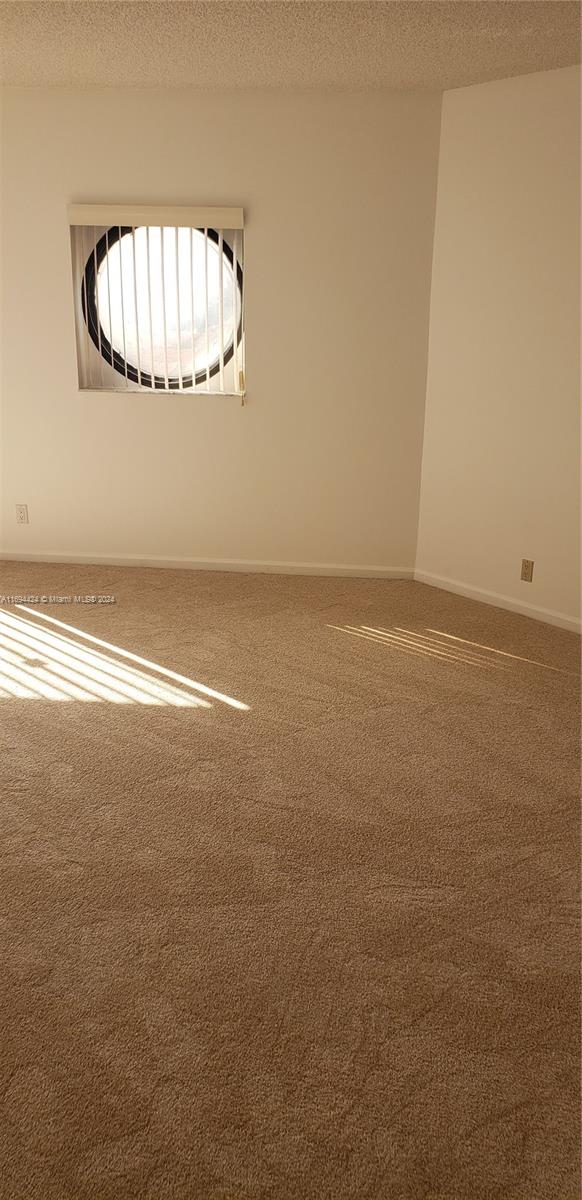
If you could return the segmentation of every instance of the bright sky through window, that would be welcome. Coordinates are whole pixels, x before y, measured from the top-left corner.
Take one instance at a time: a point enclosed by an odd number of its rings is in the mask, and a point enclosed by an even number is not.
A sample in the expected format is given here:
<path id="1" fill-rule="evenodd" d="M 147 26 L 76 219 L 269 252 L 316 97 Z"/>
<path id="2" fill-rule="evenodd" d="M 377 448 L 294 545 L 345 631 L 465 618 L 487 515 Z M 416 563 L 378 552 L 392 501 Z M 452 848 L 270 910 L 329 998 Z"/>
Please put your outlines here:
<path id="1" fill-rule="evenodd" d="M 97 275 L 97 301 L 101 327 L 119 355 L 144 373 L 177 378 L 202 373 L 217 363 L 220 353 L 220 287 L 222 271 L 223 310 L 223 353 L 227 353 L 233 342 L 241 311 L 239 286 L 235 288 L 232 264 L 212 238 L 205 239 L 203 231 L 186 228 L 139 227 L 111 245 L 99 267 Z"/>

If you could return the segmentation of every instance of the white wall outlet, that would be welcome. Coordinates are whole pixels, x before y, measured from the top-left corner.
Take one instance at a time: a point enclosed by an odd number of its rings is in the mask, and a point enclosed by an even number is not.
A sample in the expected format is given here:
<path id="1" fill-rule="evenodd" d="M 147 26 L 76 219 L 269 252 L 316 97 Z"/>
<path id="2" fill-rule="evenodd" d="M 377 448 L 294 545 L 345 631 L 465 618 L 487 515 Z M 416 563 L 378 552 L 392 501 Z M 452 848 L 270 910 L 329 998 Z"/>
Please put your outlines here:
<path id="1" fill-rule="evenodd" d="M 28 506 L 25 504 L 16 504 L 16 520 L 17 524 L 28 524 L 29 522 Z"/>
<path id="2" fill-rule="evenodd" d="M 532 560 L 522 559 L 521 577 L 521 581 L 532 582 L 533 578 L 534 561 Z"/>

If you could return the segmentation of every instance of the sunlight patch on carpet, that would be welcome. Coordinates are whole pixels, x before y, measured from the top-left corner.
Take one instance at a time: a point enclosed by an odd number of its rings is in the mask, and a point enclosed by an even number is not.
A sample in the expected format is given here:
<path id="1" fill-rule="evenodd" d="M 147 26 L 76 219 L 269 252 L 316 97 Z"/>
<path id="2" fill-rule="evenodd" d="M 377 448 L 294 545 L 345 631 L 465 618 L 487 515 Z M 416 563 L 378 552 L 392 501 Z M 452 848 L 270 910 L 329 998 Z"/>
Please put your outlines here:
<path id="1" fill-rule="evenodd" d="M 156 707 L 211 708 L 214 701 L 248 712 L 248 705 L 231 697 L 49 616 L 23 606 L 17 606 L 35 618 L 31 619 L 11 612 L 0 611 L 0 699 L 48 699 L 61 702 L 80 701 L 88 703 L 103 702 L 125 705 L 137 704 Z"/>

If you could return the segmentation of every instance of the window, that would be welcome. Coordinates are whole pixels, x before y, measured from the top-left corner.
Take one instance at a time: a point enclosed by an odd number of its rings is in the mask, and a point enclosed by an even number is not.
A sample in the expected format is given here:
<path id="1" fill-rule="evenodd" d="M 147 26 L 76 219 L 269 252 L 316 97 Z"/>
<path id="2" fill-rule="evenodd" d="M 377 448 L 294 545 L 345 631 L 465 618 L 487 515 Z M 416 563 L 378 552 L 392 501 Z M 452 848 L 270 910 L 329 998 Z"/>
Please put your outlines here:
<path id="1" fill-rule="evenodd" d="M 80 388 L 206 392 L 244 395 L 243 260 L 242 212 L 230 209 L 178 210 L 109 209 L 105 206 L 75 206 L 70 212 Z"/>

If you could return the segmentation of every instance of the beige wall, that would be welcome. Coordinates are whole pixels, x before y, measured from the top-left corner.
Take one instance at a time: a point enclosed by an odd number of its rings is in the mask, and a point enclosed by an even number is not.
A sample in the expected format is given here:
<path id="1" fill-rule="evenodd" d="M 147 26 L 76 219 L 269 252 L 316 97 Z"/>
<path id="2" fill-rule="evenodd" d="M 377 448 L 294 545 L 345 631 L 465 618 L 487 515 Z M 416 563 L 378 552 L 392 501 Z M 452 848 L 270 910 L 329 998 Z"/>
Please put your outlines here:
<path id="1" fill-rule="evenodd" d="M 262 94 L 203 95 L 186 92 L 75 92 L 13 90 L 5 95 L 2 133 L 3 283 L 3 364 L 2 549 L 4 553 L 173 560 L 211 560 L 349 566 L 400 571 L 414 567 L 424 410 L 430 277 L 441 97 L 429 95 L 351 94 Z M 78 394 L 69 245 L 65 214 L 69 201 L 243 204 L 246 213 L 248 406 L 242 409 L 235 399 L 145 395 Z M 15 525 L 14 504 L 29 504 L 31 524 Z"/>
<path id="2" fill-rule="evenodd" d="M 487 598 L 568 624 L 579 617 L 580 485 L 579 390 L 579 71 L 571 68 L 462 89 L 444 94 L 431 302 L 429 365 L 417 566 L 418 578 Z M 534 583 L 520 582 L 521 558 L 535 559 Z"/>
<path id="3" fill-rule="evenodd" d="M 426 425 L 422 454 L 429 301 L 440 105 L 438 96 L 389 94 L 205 95 L 186 92 L 76 92 L 7 90 L 2 116 L 2 370 L 1 551 L 10 555 L 256 564 L 404 572 L 414 569 L 417 531 L 417 577 L 569 624 L 576 621 L 579 605 L 578 71 L 565 69 L 448 92 L 444 96 L 433 267 Z M 80 394 L 77 389 L 66 204 L 123 201 L 244 204 L 247 220 L 248 407 L 224 398 Z M 522 557 L 536 560 L 533 585 L 518 579 Z M 16 526 L 14 504 L 29 503 L 31 524 Z M 422 506 L 417 519 L 422 456 Z"/>

